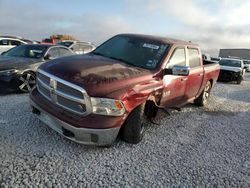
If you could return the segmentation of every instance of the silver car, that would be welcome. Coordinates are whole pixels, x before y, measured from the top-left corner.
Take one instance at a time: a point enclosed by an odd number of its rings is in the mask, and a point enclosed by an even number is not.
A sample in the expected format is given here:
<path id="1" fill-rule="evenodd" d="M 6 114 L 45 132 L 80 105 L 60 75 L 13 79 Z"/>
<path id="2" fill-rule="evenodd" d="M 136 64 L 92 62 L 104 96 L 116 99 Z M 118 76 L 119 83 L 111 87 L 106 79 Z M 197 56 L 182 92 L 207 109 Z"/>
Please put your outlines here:
<path id="1" fill-rule="evenodd" d="M 24 39 L 20 37 L 10 36 L 0 36 L 0 54 L 9 50 L 10 49 L 23 44 L 31 44 L 36 42 L 30 40 Z"/>
<path id="2" fill-rule="evenodd" d="M 246 70 L 246 72 L 250 72 L 250 60 L 243 60 L 244 66 Z"/>
<path id="3" fill-rule="evenodd" d="M 82 42 L 76 41 L 67 40 L 57 43 L 58 45 L 62 45 L 67 47 L 71 49 L 71 50 L 77 54 L 83 54 L 88 53 L 92 51 L 96 48 L 92 43 L 88 42 Z"/>

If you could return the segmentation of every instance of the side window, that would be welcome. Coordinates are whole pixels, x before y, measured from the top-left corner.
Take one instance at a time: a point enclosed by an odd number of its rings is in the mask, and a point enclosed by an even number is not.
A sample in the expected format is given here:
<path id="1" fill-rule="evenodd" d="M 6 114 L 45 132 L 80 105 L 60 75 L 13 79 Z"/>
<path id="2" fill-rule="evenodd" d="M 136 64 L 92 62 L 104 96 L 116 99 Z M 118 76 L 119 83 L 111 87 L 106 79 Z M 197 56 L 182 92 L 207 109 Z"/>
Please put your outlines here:
<path id="1" fill-rule="evenodd" d="M 79 45 L 78 44 L 74 44 L 71 49 L 74 51 L 78 51 L 79 49 Z"/>
<path id="2" fill-rule="evenodd" d="M 3 39 L 1 40 L 0 41 L 0 45 L 9 45 L 9 40 Z"/>
<path id="3" fill-rule="evenodd" d="M 71 54 L 73 53 L 69 50 L 65 48 L 60 48 L 62 47 L 58 48 L 59 50 L 60 57 L 61 56 L 73 55 Z"/>
<path id="4" fill-rule="evenodd" d="M 86 46 L 80 43 L 77 45 L 79 45 L 79 49 L 82 51 L 84 51 L 86 47 Z"/>
<path id="5" fill-rule="evenodd" d="M 175 65 L 186 66 L 186 62 L 185 49 L 183 48 L 177 48 L 173 53 L 171 58 L 166 67 L 167 68 L 171 68 Z"/>
<path id="6" fill-rule="evenodd" d="M 10 43 L 11 45 L 16 46 L 23 44 L 19 41 L 15 40 L 11 40 Z"/>
<path id="7" fill-rule="evenodd" d="M 81 46 L 81 50 L 85 52 L 88 52 L 92 50 L 94 48 L 90 45 L 86 44 L 78 44 Z"/>
<path id="8" fill-rule="evenodd" d="M 189 63 L 190 68 L 192 68 L 200 66 L 200 58 L 199 54 L 198 49 L 188 49 Z"/>
<path id="9" fill-rule="evenodd" d="M 51 48 L 48 53 L 48 54 L 52 60 L 53 59 L 56 58 L 60 56 L 58 48 L 54 47 L 55 48 Z"/>

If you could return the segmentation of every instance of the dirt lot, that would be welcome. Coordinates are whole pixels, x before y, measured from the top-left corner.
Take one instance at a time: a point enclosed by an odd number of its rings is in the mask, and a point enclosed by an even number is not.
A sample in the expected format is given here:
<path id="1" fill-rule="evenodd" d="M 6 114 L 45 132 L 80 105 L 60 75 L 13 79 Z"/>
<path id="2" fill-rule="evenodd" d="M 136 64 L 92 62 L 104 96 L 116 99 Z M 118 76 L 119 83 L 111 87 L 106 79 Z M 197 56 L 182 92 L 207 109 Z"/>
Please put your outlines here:
<path id="1" fill-rule="evenodd" d="M 0 96 L 0 187 L 76 187 L 128 187 L 135 186 L 139 187 L 198 186 L 250 187 L 250 72 L 241 85 L 218 83 L 214 89 L 209 105 L 204 108 L 198 108 L 192 105 L 185 106 L 181 112 L 173 111 L 170 116 L 163 112 L 159 113 L 156 120 L 160 125 L 148 124 L 146 134 L 141 144 L 131 145 L 118 140 L 111 148 L 88 147 L 80 145 L 63 138 L 43 124 L 30 112 L 28 94 L 16 94 Z"/>

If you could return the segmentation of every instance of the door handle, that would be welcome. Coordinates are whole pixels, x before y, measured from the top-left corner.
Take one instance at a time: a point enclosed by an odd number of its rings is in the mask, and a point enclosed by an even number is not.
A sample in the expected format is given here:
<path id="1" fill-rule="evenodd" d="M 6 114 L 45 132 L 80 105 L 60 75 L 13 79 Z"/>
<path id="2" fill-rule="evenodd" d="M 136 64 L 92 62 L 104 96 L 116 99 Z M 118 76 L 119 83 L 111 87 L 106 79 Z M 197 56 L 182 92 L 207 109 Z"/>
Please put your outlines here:
<path id="1" fill-rule="evenodd" d="M 185 78 L 181 78 L 181 81 L 185 81 L 189 79 L 186 77 Z"/>

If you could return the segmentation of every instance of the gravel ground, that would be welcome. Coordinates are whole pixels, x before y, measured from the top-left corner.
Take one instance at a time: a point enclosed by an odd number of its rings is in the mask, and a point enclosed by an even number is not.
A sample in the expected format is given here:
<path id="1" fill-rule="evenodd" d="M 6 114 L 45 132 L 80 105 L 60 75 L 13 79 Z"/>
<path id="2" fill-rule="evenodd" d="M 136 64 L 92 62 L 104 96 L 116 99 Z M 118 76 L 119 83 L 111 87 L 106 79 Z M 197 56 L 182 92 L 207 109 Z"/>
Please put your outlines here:
<path id="1" fill-rule="evenodd" d="M 31 114 L 28 101 L 28 95 L 10 95 L 0 96 L 0 187 L 103 187 L 167 187 L 171 186 L 186 187 L 250 187 L 250 72 L 241 85 L 218 83 L 213 91 L 210 103 L 206 108 L 200 108 L 190 105 L 184 107 L 181 112 L 173 111 L 170 116 L 160 111 L 156 120 L 160 125 L 149 124 L 143 141 L 136 145 L 131 145 L 118 140 L 111 148 L 91 147 L 77 144 L 62 137 L 37 120 L 35 116 Z"/>

